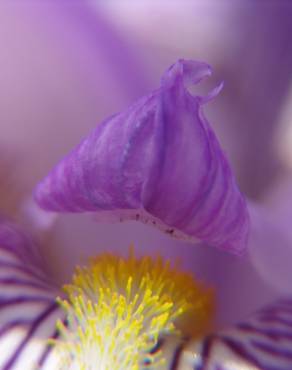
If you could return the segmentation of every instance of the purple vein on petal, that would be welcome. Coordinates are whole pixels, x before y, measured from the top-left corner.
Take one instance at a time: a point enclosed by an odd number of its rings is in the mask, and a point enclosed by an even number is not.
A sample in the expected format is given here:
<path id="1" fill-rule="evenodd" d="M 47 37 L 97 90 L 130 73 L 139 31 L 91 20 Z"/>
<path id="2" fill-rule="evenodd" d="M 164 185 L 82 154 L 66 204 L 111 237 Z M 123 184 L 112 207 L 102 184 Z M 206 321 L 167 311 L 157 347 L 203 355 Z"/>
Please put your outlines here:
<path id="1" fill-rule="evenodd" d="M 249 218 L 245 200 L 237 187 L 231 168 L 209 123 L 203 113 L 203 104 L 214 98 L 222 86 L 216 87 L 206 99 L 192 94 L 187 89 L 190 84 L 195 84 L 211 74 L 211 67 L 205 63 L 180 59 L 165 72 L 162 78 L 160 87 L 139 100 L 123 112 L 116 114 L 97 125 L 96 129 L 85 138 L 76 149 L 66 156 L 36 188 L 35 197 L 37 201 L 44 209 L 61 212 L 95 212 L 99 220 L 138 220 L 158 227 L 172 236 L 193 242 L 201 241 L 238 254 L 242 253 L 245 249 L 249 232 Z"/>
<path id="2" fill-rule="evenodd" d="M 41 355 L 38 361 L 38 364 L 40 367 L 44 365 L 46 361 L 52 350 L 52 346 L 47 346 L 46 348 Z M 60 334 L 58 329 L 56 329 L 52 335 L 49 337 L 54 340 L 58 338 Z M 62 320 L 61 320 L 64 327 L 67 327 L 68 323 L 67 319 L 66 318 Z"/>
<path id="3" fill-rule="evenodd" d="M 5 364 L 3 368 L 3 370 L 10 370 L 17 360 L 25 346 L 26 346 L 37 330 L 40 325 L 56 310 L 59 309 L 59 308 L 56 302 L 53 302 L 52 304 L 47 307 L 44 311 L 42 311 L 40 315 L 36 317 L 34 321 L 32 322 L 28 331 L 24 338 L 15 349 L 13 354 Z"/>
<path id="4" fill-rule="evenodd" d="M 243 323 L 238 325 L 237 326 L 238 329 L 244 332 L 256 333 L 263 336 L 266 336 L 274 340 L 278 340 L 282 338 L 283 339 L 284 338 L 292 340 L 292 332 L 272 328 L 264 328 L 248 323 Z"/>
<path id="5" fill-rule="evenodd" d="M 38 245 L 18 227 L 10 222 L 1 219 L 0 226 L 0 338 L 0 348 L 8 348 L 8 350 L 2 350 L 0 360 L 0 369 L 5 370 L 12 369 L 19 364 L 25 369 L 40 368 L 37 363 L 46 355 L 42 363 L 43 365 L 50 352 L 47 340 L 56 334 L 56 319 L 64 319 L 60 308 L 55 299 L 59 294 L 55 284 L 47 273 Z"/>
<path id="6" fill-rule="evenodd" d="M 35 278 L 39 281 L 39 283 L 44 285 L 44 287 L 51 288 L 52 284 L 49 282 L 47 280 L 43 275 L 44 274 L 40 274 L 36 271 L 34 271 L 30 268 L 21 264 L 12 262 L 11 261 L 1 260 L 0 258 L 0 271 L 3 272 L 3 270 L 15 270 L 18 272 L 13 272 L 20 274 Z"/>
<path id="7" fill-rule="evenodd" d="M 25 286 L 34 288 L 42 290 L 46 289 L 48 286 L 39 282 L 28 280 L 16 278 L 12 276 L 7 276 L 9 277 L 1 278 L 0 279 L 0 285 L 8 285 Z"/>

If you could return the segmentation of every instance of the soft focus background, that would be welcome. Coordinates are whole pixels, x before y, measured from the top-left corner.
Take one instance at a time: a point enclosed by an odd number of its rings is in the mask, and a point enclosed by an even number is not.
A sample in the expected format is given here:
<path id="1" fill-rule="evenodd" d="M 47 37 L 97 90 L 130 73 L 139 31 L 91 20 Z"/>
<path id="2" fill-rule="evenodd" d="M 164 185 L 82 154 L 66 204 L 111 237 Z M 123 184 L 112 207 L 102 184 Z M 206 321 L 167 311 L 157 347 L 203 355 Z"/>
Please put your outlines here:
<path id="1" fill-rule="evenodd" d="M 87 134 L 100 120 L 124 108 L 136 99 L 158 86 L 161 73 L 178 58 L 191 58 L 206 61 L 214 67 L 214 76 L 200 86 L 200 93 L 205 92 L 221 80 L 225 80 L 225 88 L 218 98 L 206 107 L 206 113 L 232 165 L 242 192 L 252 200 L 260 203 L 289 234 L 292 215 L 292 181 L 290 177 L 292 162 L 292 91 L 291 87 L 292 67 L 292 4 L 289 0 L 179 1 L 75 1 L 17 1 L 1 0 L 0 7 L 0 202 L 2 212 L 15 217 L 32 229 L 47 229 L 51 220 L 31 207 L 29 200 L 33 187 L 49 171 L 52 166 Z M 132 241 L 140 254 L 152 253 L 158 249 L 165 256 L 172 258 L 180 257 L 183 266 L 214 286 L 218 297 L 218 322 L 222 324 L 235 320 L 281 293 L 281 287 L 272 283 L 273 275 L 281 263 L 266 274 L 261 274 L 257 263 L 248 258 L 238 259 L 205 246 L 195 246 L 173 240 L 148 227 L 133 223 L 122 225 L 99 225 L 86 215 L 63 215 L 57 220 L 47 236 L 44 252 L 57 278 L 63 280 L 69 277 L 74 265 L 89 255 L 105 250 L 113 250 L 123 254 Z"/>

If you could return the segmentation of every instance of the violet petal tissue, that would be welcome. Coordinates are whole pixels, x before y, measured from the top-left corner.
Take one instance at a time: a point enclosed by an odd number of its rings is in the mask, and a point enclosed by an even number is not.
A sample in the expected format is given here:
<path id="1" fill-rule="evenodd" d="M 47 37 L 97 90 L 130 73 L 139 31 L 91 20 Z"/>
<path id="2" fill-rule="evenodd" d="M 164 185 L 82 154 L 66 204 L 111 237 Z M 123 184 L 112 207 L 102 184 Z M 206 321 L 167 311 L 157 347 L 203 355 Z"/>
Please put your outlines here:
<path id="1" fill-rule="evenodd" d="M 70 154 L 66 156 L 36 188 L 35 197 L 40 206 L 48 210 L 62 212 L 95 212 L 100 220 L 129 220 L 134 219 L 155 225 L 173 236 L 191 241 L 200 241 L 239 254 L 245 249 L 249 228 L 249 219 L 245 201 L 238 188 L 228 162 L 211 127 L 203 113 L 203 105 L 218 94 L 223 84 L 218 86 L 205 97 L 193 95 L 187 90 L 189 85 L 199 83 L 201 79 L 211 74 L 211 67 L 205 63 L 180 59 L 165 72 L 162 78 L 160 87 L 139 100 L 123 112 L 113 115 L 99 124 Z"/>

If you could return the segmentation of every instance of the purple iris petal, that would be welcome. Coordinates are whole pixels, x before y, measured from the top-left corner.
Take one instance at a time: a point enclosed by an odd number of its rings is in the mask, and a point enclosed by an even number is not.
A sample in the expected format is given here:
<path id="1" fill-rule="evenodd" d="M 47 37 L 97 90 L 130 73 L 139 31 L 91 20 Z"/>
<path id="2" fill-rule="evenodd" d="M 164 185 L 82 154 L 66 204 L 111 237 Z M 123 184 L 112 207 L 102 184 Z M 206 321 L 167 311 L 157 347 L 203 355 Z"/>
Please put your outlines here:
<path id="1" fill-rule="evenodd" d="M 36 190 L 36 199 L 42 207 L 49 210 L 74 212 L 95 211 L 100 219 L 136 219 L 153 224 L 174 236 L 192 241 L 199 240 L 236 253 L 240 253 L 245 249 L 249 226 L 248 216 L 245 202 L 237 187 L 230 167 L 211 128 L 202 111 L 202 105 L 214 97 L 222 86 L 216 88 L 206 97 L 194 96 L 187 90 L 187 86 L 198 83 L 201 79 L 211 74 L 211 68 L 207 64 L 193 61 L 179 60 L 166 71 L 162 78 L 161 87 L 140 100 L 121 113 L 115 115 L 104 121 L 74 150 L 39 184 Z"/>
<path id="2" fill-rule="evenodd" d="M 1 351 L 0 362 L 0 368 L 4 370 L 20 368 L 25 369 L 41 368 L 46 362 L 51 349 L 47 343 L 47 339 L 56 337 L 58 333 L 56 329 L 56 320 L 64 317 L 55 299 L 59 292 L 54 283 L 48 278 L 43 260 L 39 252 L 38 246 L 26 235 L 14 225 L 4 220 L 0 220 L 0 347 Z"/>

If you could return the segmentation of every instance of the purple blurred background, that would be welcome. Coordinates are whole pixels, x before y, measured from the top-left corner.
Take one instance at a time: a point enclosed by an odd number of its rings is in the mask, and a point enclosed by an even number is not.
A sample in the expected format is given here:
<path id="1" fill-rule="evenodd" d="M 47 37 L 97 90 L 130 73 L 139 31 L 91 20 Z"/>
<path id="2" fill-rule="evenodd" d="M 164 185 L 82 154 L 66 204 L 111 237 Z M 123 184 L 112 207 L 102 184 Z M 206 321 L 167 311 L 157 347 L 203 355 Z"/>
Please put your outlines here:
<path id="1" fill-rule="evenodd" d="M 285 223 L 292 215 L 292 201 L 288 202 L 291 187 L 290 174 L 292 159 L 292 92 L 291 88 L 292 66 L 292 3 L 288 1 L 237 0 L 233 1 L 145 1 L 137 2 L 112 0 L 105 3 L 94 1 L 16 1 L 2 0 L 0 4 L 0 154 L 0 198 L 2 211 L 20 218 L 22 208 L 38 180 L 45 176 L 52 166 L 75 145 L 103 118 L 123 108 L 158 85 L 161 73 L 177 59 L 182 57 L 206 61 L 214 67 L 214 76 L 200 87 L 205 92 L 220 80 L 225 80 L 225 88 L 218 98 L 206 107 L 206 113 L 232 165 L 242 192 L 252 200 L 261 201 L 268 210 L 277 210 L 278 223 Z M 162 255 L 172 258 L 179 256 L 184 266 L 215 286 L 218 297 L 218 320 L 222 323 L 235 320 L 280 292 L 261 276 L 248 258 L 240 260 L 204 246 L 195 246 L 173 240 L 146 226 L 130 223 L 123 225 L 101 225 L 84 215 L 65 215 L 60 217 L 51 231 L 50 242 L 45 251 L 56 275 L 62 280 L 69 277 L 75 263 L 93 253 L 108 249 L 124 253 L 132 241 L 141 255 L 159 249 Z M 31 222 L 40 223 L 30 212 Z"/>

